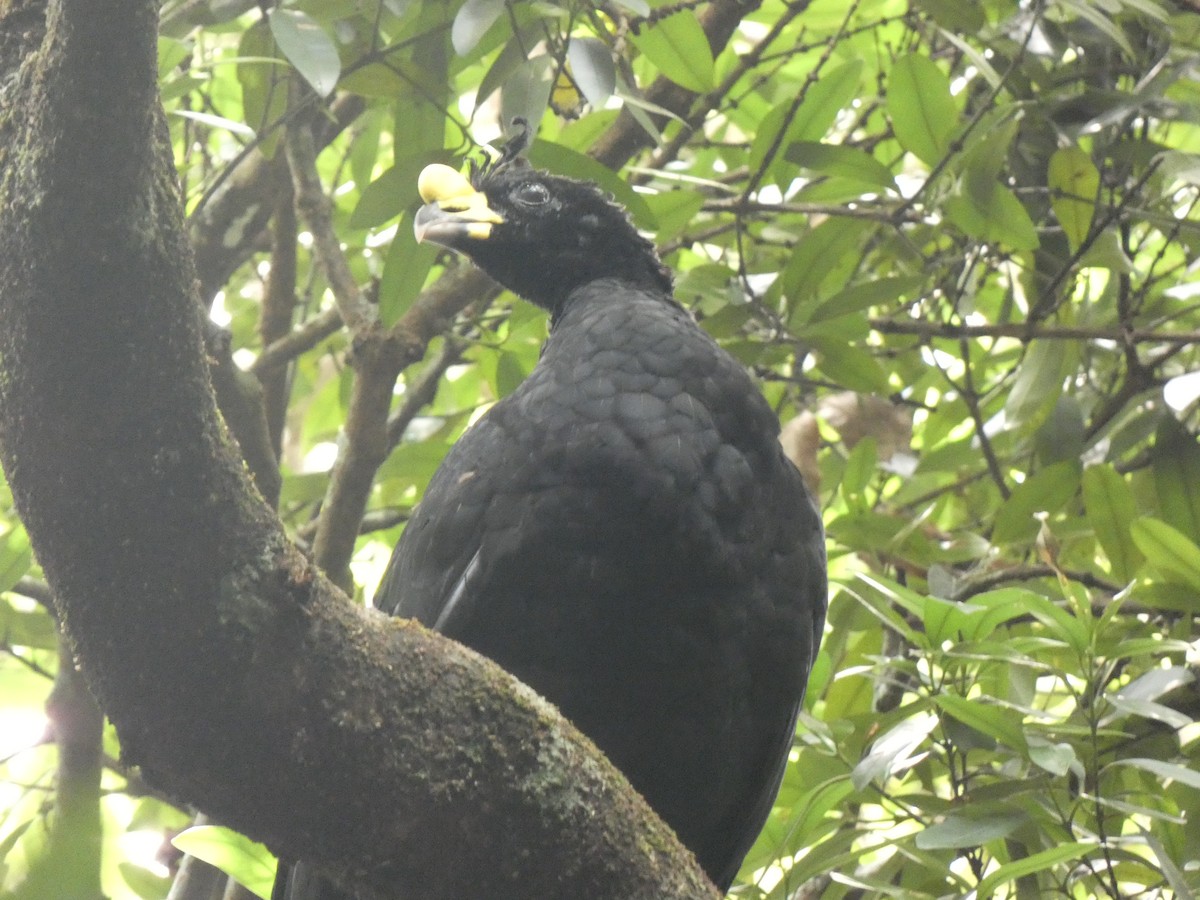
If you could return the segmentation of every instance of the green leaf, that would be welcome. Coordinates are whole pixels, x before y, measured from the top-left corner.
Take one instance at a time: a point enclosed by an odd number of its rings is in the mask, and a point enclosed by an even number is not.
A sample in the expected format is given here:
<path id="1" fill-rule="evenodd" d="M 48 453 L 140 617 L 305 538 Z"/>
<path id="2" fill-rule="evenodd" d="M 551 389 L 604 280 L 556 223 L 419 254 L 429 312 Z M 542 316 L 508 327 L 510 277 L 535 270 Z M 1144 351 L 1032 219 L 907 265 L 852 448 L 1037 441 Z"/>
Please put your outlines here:
<path id="1" fill-rule="evenodd" d="M 710 91 L 714 85 L 714 60 L 708 40 L 696 17 L 688 13 L 667 16 L 632 37 L 632 41 L 639 51 L 667 78 L 686 89 L 699 93 Z"/>
<path id="2" fill-rule="evenodd" d="M 1184 766 L 1156 759 L 1140 758 L 1125 758 L 1112 762 L 1107 768 L 1115 766 L 1131 766 L 1151 773 L 1161 779 L 1175 781 L 1200 791 L 1200 772 Z"/>
<path id="3" fill-rule="evenodd" d="M 764 163 L 769 149 L 777 143 L 780 128 L 787 128 L 780 143 L 786 159 L 786 148 L 797 142 L 810 143 L 819 141 L 825 136 L 841 109 L 853 100 L 857 94 L 863 68 L 861 59 L 843 64 L 827 72 L 811 86 L 789 121 L 785 121 L 787 114 L 792 111 L 794 100 L 790 98 L 781 102 L 765 116 L 751 146 L 749 164 L 752 171 L 757 171 Z M 774 180 L 781 181 L 777 171 Z"/>
<path id="4" fill-rule="evenodd" d="M 705 196 L 698 191 L 680 190 L 671 190 L 651 195 L 635 194 L 648 206 L 653 220 L 657 222 L 656 239 L 660 244 L 678 237 L 693 221 L 705 202 Z"/>
<path id="5" fill-rule="evenodd" d="M 1120 233 L 1115 226 L 1109 226 L 1099 233 L 1079 260 L 1079 266 L 1107 269 L 1119 273 L 1130 274 L 1135 271 L 1135 266 L 1122 246 Z"/>
<path id="6" fill-rule="evenodd" d="M 607 45 L 597 39 L 572 37 L 569 41 L 567 49 L 567 59 L 572 77 L 588 101 L 594 108 L 601 108 L 613 93 L 616 85 L 616 72 L 611 53 Z"/>
<path id="7" fill-rule="evenodd" d="M 1063 776 L 1070 772 L 1081 768 L 1074 748 L 1068 743 L 1053 743 L 1039 736 L 1031 735 L 1027 737 L 1028 743 L 1027 753 L 1031 761 L 1040 768 L 1049 773 L 1058 776 Z"/>
<path id="8" fill-rule="evenodd" d="M 806 324 L 810 326 L 826 320 L 861 312 L 875 306 L 897 306 L 903 298 L 910 296 L 924 285 L 926 279 L 922 276 L 899 276 L 873 279 L 849 286 L 818 305 L 808 317 Z"/>
<path id="9" fill-rule="evenodd" d="M 969 602 L 955 604 L 962 614 L 961 631 L 963 641 L 984 641 L 1001 625 L 1025 615 L 1024 599 L 1029 592 L 1020 588 L 1004 588 L 976 595 Z"/>
<path id="10" fill-rule="evenodd" d="M 928 751 L 918 752 L 938 723 L 937 716 L 927 712 L 923 712 L 904 720 L 876 739 L 872 744 L 870 750 L 853 769 L 851 779 L 856 789 L 861 791 L 873 781 L 881 786 L 890 778 L 900 774 L 915 765 L 928 755 Z"/>
<path id="11" fill-rule="evenodd" d="M 867 437 L 859 442 L 850 453 L 843 472 L 841 491 L 851 509 L 866 509 L 868 505 L 861 496 L 877 472 L 877 455 L 876 440 L 872 437 Z"/>
<path id="12" fill-rule="evenodd" d="M 886 106 L 897 139 L 902 147 L 930 166 L 935 166 L 949 150 L 950 138 L 957 126 L 959 112 L 951 94 L 949 78 L 939 67 L 925 56 L 913 53 L 896 60 L 889 77 Z"/>
<path id="13" fill-rule="evenodd" d="M 379 313 L 382 324 L 389 328 L 410 308 L 420 293 L 438 252 L 436 247 L 430 244 L 418 244 L 415 239 L 409 219 L 406 215 L 400 221 L 385 259 L 379 285 Z"/>
<path id="14" fill-rule="evenodd" d="M 501 120 L 509 123 L 519 117 L 526 119 L 536 129 L 548 105 L 557 66 L 555 60 L 548 55 L 540 55 L 529 60 L 519 67 L 505 83 L 501 91 Z"/>
<path id="15" fill-rule="evenodd" d="M 497 56 L 482 78 L 476 91 L 474 108 L 476 112 L 527 63 L 526 49 L 531 33 L 521 32 L 512 37 Z"/>
<path id="16" fill-rule="evenodd" d="M 1065 351 L 1062 342 L 1033 340 L 1029 345 L 1005 404 L 1005 418 L 1010 425 L 1034 428 L 1038 427 L 1053 408 L 1061 395 L 1064 381 L 1073 364 L 1073 354 Z"/>
<path id="17" fill-rule="evenodd" d="M 58 635 L 54 620 L 44 609 L 38 608 L 28 611 L 17 610 L 6 600 L 0 600 L 0 636 L 7 645 L 55 651 L 58 646 Z"/>
<path id="18" fill-rule="evenodd" d="M 996 514 L 992 540 L 997 545 L 1030 541 L 1036 536 L 1039 525 L 1033 514 L 1040 512 L 1055 513 L 1062 509 L 1075 495 L 1079 487 L 1081 476 L 1080 464 L 1076 460 L 1054 464 L 1032 475 L 1015 488 Z"/>
<path id="19" fill-rule="evenodd" d="M 1098 195 L 1100 183 L 1099 172 L 1086 152 L 1074 145 L 1057 150 L 1051 157 L 1048 166 L 1048 183 L 1051 193 L 1051 204 L 1055 214 L 1064 230 L 1072 251 L 1077 252 L 1090 232 L 1095 213 L 1095 201 Z"/>
<path id="20" fill-rule="evenodd" d="M 502 350 L 496 355 L 495 378 L 495 389 L 498 397 L 504 397 L 513 392 L 528 375 L 518 354 Z"/>
<path id="21" fill-rule="evenodd" d="M 560 144 L 543 140 L 535 140 L 528 153 L 528 158 L 533 165 L 564 175 L 594 182 L 614 196 L 630 213 L 638 226 L 650 230 L 655 229 L 658 223 L 645 198 L 635 190 L 615 172 L 592 158 Z"/>
<path id="22" fill-rule="evenodd" d="M 1038 248 L 1040 241 L 1034 224 L 1028 212 L 1011 189 L 996 181 L 986 193 L 978 191 L 963 192 L 947 198 L 944 207 L 947 217 L 970 237 L 1004 244 L 1015 250 L 1033 250 Z"/>
<path id="23" fill-rule="evenodd" d="M 804 168 L 823 174 L 844 177 L 889 190 L 897 190 L 893 174 L 886 167 L 867 152 L 854 147 L 822 143 L 818 141 L 799 140 L 789 144 L 783 153 L 786 159 Z"/>
<path id="24" fill-rule="evenodd" d="M 171 840 L 175 847 L 204 861 L 226 873 L 263 900 L 270 900 L 276 869 L 276 860 L 266 847 L 228 828 L 220 826 L 194 826 L 177 835 Z"/>
<path id="25" fill-rule="evenodd" d="M 467 0 L 457 12 L 451 27 L 451 42 L 456 54 L 465 57 L 479 42 L 505 10 L 505 0 Z"/>
<path id="26" fill-rule="evenodd" d="M 960 0 L 915 0 L 915 5 L 922 9 L 944 28 L 960 33 L 973 34 L 981 30 L 986 23 L 986 17 L 980 4 L 972 2 L 965 3 Z"/>
<path id="27" fill-rule="evenodd" d="M 891 391 L 887 373 L 873 355 L 866 351 L 841 343 L 814 338 L 811 342 L 819 357 L 819 369 L 833 382 L 845 388 L 863 393 L 887 394 Z"/>
<path id="28" fill-rule="evenodd" d="M 116 864 L 126 884 L 137 896 L 146 900 L 157 900 L 168 895 L 172 885 L 171 877 L 157 875 L 140 866 L 130 862 L 123 861 Z"/>
<path id="29" fill-rule="evenodd" d="M 1200 548 L 1187 537 L 1169 525 L 1157 519 L 1146 517 L 1133 522 L 1130 527 L 1131 536 L 1137 547 L 1151 564 L 1168 580 L 1200 592 Z"/>
<path id="30" fill-rule="evenodd" d="M 33 561 L 32 548 L 26 531 L 18 524 L 5 533 L 0 541 L 0 591 L 7 591 L 13 588 L 19 580 L 28 573 Z"/>
<path id="31" fill-rule="evenodd" d="M 320 25 L 306 14 L 297 10 L 276 7 L 269 10 L 268 15 L 271 30 L 280 50 L 319 96 L 326 97 L 335 89 L 341 72 L 341 62 L 333 41 Z"/>
<path id="32" fill-rule="evenodd" d="M 1162 519 L 1186 535 L 1200 535 L 1200 446 L 1195 438 L 1174 417 L 1165 417 L 1157 430 L 1152 460 L 1152 471 Z"/>
<path id="33" fill-rule="evenodd" d="M 1006 837 L 1029 820 L 1027 814 L 991 804 L 981 804 L 968 810 L 957 811 L 947 815 L 939 822 L 918 833 L 915 839 L 917 847 L 924 850 L 953 849 L 977 847 L 991 841 Z"/>
<path id="34" fill-rule="evenodd" d="M 1043 624 L 1049 636 L 1065 643 L 1079 654 L 1085 653 L 1089 645 L 1089 635 L 1085 624 L 1078 618 L 1055 603 L 1040 595 L 1032 592 L 1025 592 L 1023 605 L 1026 612 Z"/>
<path id="35" fill-rule="evenodd" d="M 909 643 L 920 645 L 924 643 L 924 637 L 910 626 L 904 613 L 914 616 L 921 616 L 925 598 L 910 589 L 879 576 L 857 573 L 853 581 L 843 586 L 846 592 L 865 606 L 868 610 L 888 627 L 894 630 Z"/>
<path id="36" fill-rule="evenodd" d="M 790 309 L 788 327 L 801 332 L 820 302 L 819 289 L 830 273 L 850 255 L 859 253 L 861 236 L 871 227 L 868 222 L 854 218 L 833 217 L 824 221 L 802 238 L 792 251 L 788 263 L 781 276 L 781 287 Z"/>
<path id="37" fill-rule="evenodd" d="M 414 168 L 411 164 L 393 166 L 363 188 L 349 220 L 350 226 L 357 229 L 365 229 L 377 227 L 391 220 L 415 203 L 416 189 L 416 178 L 422 166 Z"/>
<path id="38" fill-rule="evenodd" d="M 1088 519 L 1109 561 L 1113 577 L 1122 584 L 1127 583 L 1144 560 L 1130 535 L 1130 526 L 1135 517 L 1135 505 L 1132 491 L 1123 476 L 1110 464 L 1089 466 L 1083 473 L 1082 480 L 1083 497 Z"/>
<path id="39" fill-rule="evenodd" d="M 247 124 L 254 129 L 259 139 L 259 149 L 268 160 L 274 156 L 281 134 L 278 124 L 286 111 L 287 101 L 286 68 L 271 61 L 277 54 L 276 45 L 266 21 L 259 21 L 246 30 L 239 45 L 239 62 L 237 68 L 237 75 L 242 94 L 243 115 Z"/>
<path id="40" fill-rule="evenodd" d="M 1022 725 L 1022 714 L 1014 710 L 1007 709 L 975 699 L 969 699 L 953 694 L 939 694 L 933 698 L 936 704 L 945 712 L 961 723 L 992 738 L 1013 749 L 1024 752 L 1026 748 L 1026 741 Z"/>
<path id="41" fill-rule="evenodd" d="M 993 871 L 979 883 L 974 895 L 980 898 L 990 897 L 1001 886 L 1026 876 L 1049 869 L 1059 863 L 1083 858 L 1087 853 L 1096 850 L 1095 844 L 1076 842 L 1062 844 L 1001 866 Z"/>

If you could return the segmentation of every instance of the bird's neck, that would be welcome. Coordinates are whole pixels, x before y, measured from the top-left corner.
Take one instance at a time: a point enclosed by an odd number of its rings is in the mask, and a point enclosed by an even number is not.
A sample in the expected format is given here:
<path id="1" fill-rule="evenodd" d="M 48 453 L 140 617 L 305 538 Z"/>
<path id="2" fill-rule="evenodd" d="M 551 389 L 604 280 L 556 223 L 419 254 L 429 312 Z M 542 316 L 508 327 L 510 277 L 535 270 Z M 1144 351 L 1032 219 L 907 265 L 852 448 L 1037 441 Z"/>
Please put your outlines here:
<path id="1" fill-rule="evenodd" d="M 586 306 L 629 303 L 635 295 L 638 299 L 678 306 L 668 286 L 665 291 L 659 281 L 646 281 L 621 277 L 602 277 L 573 288 L 565 292 L 557 302 L 542 305 L 550 312 L 551 330 L 569 314 Z"/>

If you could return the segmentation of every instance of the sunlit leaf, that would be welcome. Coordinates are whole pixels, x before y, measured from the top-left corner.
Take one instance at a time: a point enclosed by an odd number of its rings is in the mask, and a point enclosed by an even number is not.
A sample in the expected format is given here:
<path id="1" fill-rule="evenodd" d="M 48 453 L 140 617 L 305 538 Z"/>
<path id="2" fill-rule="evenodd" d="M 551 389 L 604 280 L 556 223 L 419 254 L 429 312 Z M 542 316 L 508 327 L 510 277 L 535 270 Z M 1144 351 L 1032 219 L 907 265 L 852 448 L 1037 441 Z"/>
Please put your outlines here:
<path id="1" fill-rule="evenodd" d="M 396 233 L 385 258 L 378 291 L 380 320 L 386 326 L 393 324 L 408 310 L 419 295 L 438 251 L 434 245 L 417 243 L 413 234 L 410 220 L 406 217 L 399 222 Z"/>
<path id="2" fill-rule="evenodd" d="M 180 850 L 205 861 L 234 878 L 248 890 L 264 900 L 270 900 L 276 869 L 275 859 L 265 847 L 228 828 L 217 826 L 194 826 L 173 837 L 172 843 Z"/>
<path id="3" fill-rule="evenodd" d="M 875 740 L 869 752 L 854 768 L 851 777 L 854 786 L 860 791 L 873 781 L 880 785 L 917 764 L 927 755 L 928 751 L 918 751 L 938 723 L 938 716 L 925 712 L 906 719 L 886 733 Z"/>
<path id="4" fill-rule="evenodd" d="M 1026 740 L 1021 724 L 1021 715 L 1013 710 L 1003 708 L 999 706 L 975 701 L 954 694 L 942 693 L 933 697 L 936 704 L 945 712 L 960 722 L 1016 750 L 1026 750 Z"/>
<path id="5" fill-rule="evenodd" d="M 451 29 L 451 43 L 458 56 L 466 56 L 479 42 L 489 29 L 503 13 L 505 8 L 505 0 L 466 0 L 456 13 Z"/>
<path id="6" fill-rule="evenodd" d="M 824 73 L 822 78 L 810 85 L 798 107 L 791 98 L 779 102 L 763 120 L 751 145 L 749 164 L 752 170 L 761 169 L 771 148 L 781 149 L 786 157 L 786 148 L 797 142 L 814 143 L 824 138 L 840 111 L 856 96 L 863 69 L 862 60 L 855 60 L 835 67 Z"/>
<path id="7" fill-rule="evenodd" d="M 820 354 L 819 367 L 832 382 L 845 388 L 865 393 L 887 394 L 889 390 L 887 373 L 873 355 L 857 348 L 821 339 L 813 339 L 812 344 Z"/>
<path id="8" fill-rule="evenodd" d="M 594 38 L 584 38 L 572 37 L 567 46 L 567 58 L 573 79 L 590 103 L 596 107 L 601 107 L 612 94 L 616 84 L 616 71 L 609 48 L 602 42 Z"/>
<path id="9" fill-rule="evenodd" d="M 825 174 L 849 178 L 889 190 L 895 190 L 895 180 L 891 172 L 881 163 L 865 151 L 853 147 L 822 143 L 818 141 L 795 141 L 786 147 L 784 154 L 785 158 L 804 168 Z"/>
<path id="10" fill-rule="evenodd" d="M 1151 466 L 1162 519 L 1186 535 L 1200 535 L 1200 443 L 1174 417 L 1166 417 L 1162 422 L 1156 434 Z"/>
<path id="11" fill-rule="evenodd" d="M 1034 250 L 1041 244 L 1035 227 L 1028 212 L 1013 192 L 1005 186 L 996 181 L 988 192 L 960 193 L 947 199 L 944 207 L 948 218 L 970 236 L 978 239 L 1002 243 L 1016 250 Z"/>
<path id="12" fill-rule="evenodd" d="M 536 128 L 547 108 L 554 81 L 557 63 L 550 55 L 540 55 L 529 60 L 517 68 L 501 89 L 501 121 L 511 122 L 517 118 L 524 118 Z"/>
<path id="13" fill-rule="evenodd" d="M 842 482 L 842 491 L 852 508 L 861 507 L 865 508 L 867 504 L 861 495 L 875 476 L 877 471 L 876 442 L 874 438 L 868 437 L 858 443 L 850 453 L 844 470 Z"/>
<path id="14" fill-rule="evenodd" d="M 1065 351 L 1061 343 L 1034 340 L 1029 345 L 1005 404 L 1006 420 L 1015 425 L 1038 425 L 1053 408 L 1062 390 L 1062 385 L 1072 362 L 1071 355 Z"/>
<path id="15" fill-rule="evenodd" d="M 806 324 L 810 325 L 833 318 L 863 311 L 873 306 L 883 306 L 895 304 L 917 290 L 926 280 L 920 276 L 899 276 L 901 277 L 873 279 L 851 285 L 819 304 L 810 314 Z"/>
<path id="16" fill-rule="evenodd" d="M 1096 848 L 1094 844 L 1075 842 L 1067 842 L 1000 866 L 980 881 L 975 895 L 981 898 L 992 896 L 993 892 L 1001 886 L 1028 875 L 1047 870 L 1059 863 L 1076 859 L 1081 859 Z"/>
<path id="17" fill-rule="evenodd" d="M 1077 461 L 1072 460 L 1052 465 L 1034 474 L 1021 484 L 1015 487 L 996 515 L 992 538 L 998 544 L 1032 540 L 1038 531 L 1038 522 L 1033 516 L 1038 512 L 1055 513 L 1062 509 L 1075 495 L 1080 483 L 1081 471 Z"/>
<path id="18" fill-rule="evenodd" d="M 1149 772 L 1162 779 L 1178 782 L 1196 790 L 1200 790 L 1200 772 L 1184 766 L 1162 760 L 1145 758 L 1123 758 L 1113 762 L 1111 766 L 1130 766 Z"/>
<path id="19" fill-rule="evenodd" d="M 1025 610 L 1041 623 L 1050 637 L 1062 641 L 1071 647 L 1077 653 L 1085 652 L 1089 644 L 1089 634 L 1082 621 L 1056 603 L 1038 594 L 1026 592 L 1024 599 Z"/>
<path id="20" fill-rule="evenodd" d="M 1051 203 L 1056 216 L 1063 228 L 1073 252 L 1077 252 L 1090 232 L 1095 213 L 1095 202 L 1100 184 L 1100 174 L 1086 152 L 1073 145 L 1058 150 L 1050 159 L 1048 169 L 1048 185 L 1051 191 Z"/>
<path id="21" fill-rule="evenodd" d="M 944 72 L 925 55 L 912 53 L 898 59 L 893 66 L 888 80 L 887 108 L 896 136 L 902 146 L 930 166 L 936 165 L 948 150 L 950 138 L 957 125 L 958 111 L 950 91 L 950 81 Z"/>
<path id="22" fill-rule="evenodd" d="M 683 87 L 699 93 L 707 92 L 713 88 L 714 70 L 713 55 L 706 36 L 695 16 L 688 13 L 666 16 L 632 37 L 633 43 L 654 65 L 666 77 Z"/>
<path id="23" fill-rule="evenodd" d="M 530 148 L 528 157 L 534 165 L 568 176 L 594 182 L 613 195 L 631 214 L 636 224 L 643 228 L 654 229 L 658 223 L 647 201 L 615 172 L 588 156 L 577 152 L 563 145 L 538 139 Z"/>
<path id="24" fill-rule="evenodd" d="M 1142 556 L 1131 538 L 1129 528 L 1135 517 L 1135 506 L 1132 492 L 1125 479 L 1110 464 L 1089 466 L 1083 473 L 1082 480 L 1083 497 L 1089 521 L 1109 560 L 1114 578 L 1123 583 L 1128 582 L 1142 561 Z"/>
<path id="25" fill-rule="evenodd" d="M 279 126 L 287 106 L 287 72 L 285 64 L 268 61 L 277 54 L 276 45 L 270 29 L 265 21 L 260 21 L 244 31 L 239 48 L 239 56 L 245 60 L 237 65 L 237 74 L 242 96 L 243 112 L 246 122 L 258 134 L 260 150 L 267 159 L 273 156 L 281 134 Z"/>
<path id="26" fill-rule="evenodd" d="M 1168 579 L 1200 592 L 1200 548 L 1185 535 L 1158 519 L 1143 517 L 1132 523 L 1131 534 L 1133 541 L 1149 562 Z"/>
<path id="27" fill-rule="evenodd" d="M 820 224 L 805 236 L 794 249 L 786 267 L 781 274 L 782 288 L 791 310 L 789 326 L 799 331 L 820 303 L 819 290 L 825 280 L 844 259 L 858 250 L 859 241 L 868 227 L 860 220 L 849 218 L 830 218 Z"/>
<path id="28" fill-rule="evenodd" d="M 324 97 L 330 94 L 336 86 L 341 72 L 341 62 L 333 41 L 317 22 L 299 10 L 274 7 L 269 10 L 268 15 L 271 31 L 281 51 L 318 95 Z"/>
<path id="29" fill-rule="evenodd" d="M 0 600 L 0 633 L 6 645 L 17 647 L 26 647 L 52 651 L 57 648 L 58 640 L 57 628 L 53 619 L 46 610 L 40 608 L 29 611 L 21 611 L 16 609 L 5 600 Z"/>
<path id="30" fill-rule="evenodd" d="M 963 3 L 956 0 L 915 0 L 915 5 L 930 15 L 942 26 L 960 32 L 975 33 L 986 23 L 986 17 L 980 4 L 972 3 Z"/>
<path id="31" fill-rule="evenodd" d="M 939 822 L 918 833 L 916 837 L 917 847 L 928 850 L 977 847 L 990 841 L 1005 837 L 1028 821 L 1028 815 L 1018 811 L 998 809 L 993 806 L 983 806 L 979 808 L 952 813 Z"/>

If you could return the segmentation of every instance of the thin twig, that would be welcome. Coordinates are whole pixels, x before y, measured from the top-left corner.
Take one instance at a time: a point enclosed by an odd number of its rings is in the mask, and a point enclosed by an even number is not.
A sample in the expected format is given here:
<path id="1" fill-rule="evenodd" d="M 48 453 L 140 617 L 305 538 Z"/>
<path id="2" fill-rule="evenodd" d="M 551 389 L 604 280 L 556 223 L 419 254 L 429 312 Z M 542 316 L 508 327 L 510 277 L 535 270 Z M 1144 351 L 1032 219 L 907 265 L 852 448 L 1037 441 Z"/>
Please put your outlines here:
<path id="1" fill-rule="evenodd" d="M 261 352 L 249 369 L 253 374 L 260 375 L 276 367 L 284 365 L 335 333 L 342 327 L 340 312 L 334 307 L 318 314 L 285 336 L 273 342 Z"/>

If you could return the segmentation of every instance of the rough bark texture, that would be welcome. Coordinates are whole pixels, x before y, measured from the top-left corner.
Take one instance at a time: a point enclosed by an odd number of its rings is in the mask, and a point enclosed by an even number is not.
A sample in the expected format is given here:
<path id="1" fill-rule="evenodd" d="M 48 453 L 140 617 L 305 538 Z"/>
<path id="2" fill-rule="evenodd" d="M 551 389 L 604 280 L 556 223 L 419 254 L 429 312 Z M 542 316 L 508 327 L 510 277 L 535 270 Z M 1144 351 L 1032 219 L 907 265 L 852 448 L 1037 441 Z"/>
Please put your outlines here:
<path id="1" fill-rule="evenodd" d="M 44 29 L 36 5 L 0 1 L 0 456 L 89 684 L 118 729 L 126 756 L 155 786 L 266 842 L 285 856 L 313 859 L 386 897 L 638 897 L 703 896 L 711 891 L 675 840 L 594 750 L 532 693 L 472 653 L 403 621 L 386 620 L 348 604 L 287 541 L 274 515 L 259 497 L 216 412 L 203 353 L 199 306 L 155 85 L 155 0 L 65 0 L 51 5 Z"/>

